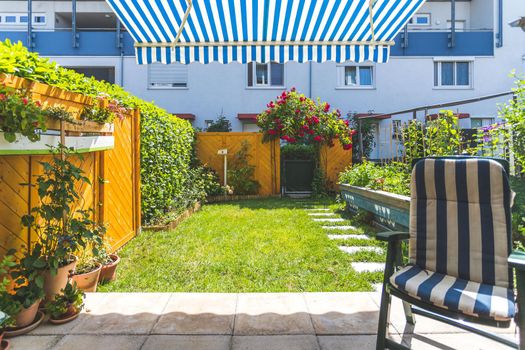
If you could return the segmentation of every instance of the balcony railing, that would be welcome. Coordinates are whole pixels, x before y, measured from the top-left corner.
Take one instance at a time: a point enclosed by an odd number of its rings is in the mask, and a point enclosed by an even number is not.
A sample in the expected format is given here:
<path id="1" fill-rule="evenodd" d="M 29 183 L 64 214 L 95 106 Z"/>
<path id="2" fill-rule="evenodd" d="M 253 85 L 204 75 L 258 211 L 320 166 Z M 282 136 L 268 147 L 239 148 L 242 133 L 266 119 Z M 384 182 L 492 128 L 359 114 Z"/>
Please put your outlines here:
<path id="1" fill-rule="evenodd" d="M 391 56 L 494 56 L 494 31 L 483 31 L 470 31 L 456 32 L 455 47 L 449 47 L 449 38 L 450 32 L 444 31 L 409 31 L 407 39 L 403 36 L 407 33 L 401 32 L 395 39 L 396 44 L 391 50 Z M 72 32 L 68 30 L 46 31 L 33 32 L 33 50 L 45 56 L 118 56 L 122 53 L 126 56 L 134 56 L 133 41 L 128 32 L 121 32 L 119 41 L 118 31 L 77 31 L 78 39 L 78 47 L 74 48 L 72 44 Z M 27 44 L 27 33 L 22 31 L 0 31 L 0 41 L 8 38 L 12 41 L 20 41 Z"/>

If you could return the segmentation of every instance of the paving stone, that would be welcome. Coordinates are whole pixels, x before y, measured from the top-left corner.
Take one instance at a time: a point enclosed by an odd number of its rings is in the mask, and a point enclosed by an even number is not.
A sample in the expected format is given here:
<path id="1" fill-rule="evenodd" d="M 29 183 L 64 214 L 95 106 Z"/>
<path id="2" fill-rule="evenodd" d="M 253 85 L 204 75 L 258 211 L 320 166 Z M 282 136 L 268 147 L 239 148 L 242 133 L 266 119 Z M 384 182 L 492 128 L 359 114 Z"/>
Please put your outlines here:
<path id="1" fill-rule="evenodd" d="M 291 350 L 319 350 L 319 346 L 316 337 L 313 335 L 283 335 L 279 336 L 237 336 L 233 337 L 232 346 L 232 350 L 284 350 L 282 349 Z"/>
<path id="2" fill-rule="evenodd" d="M 90 313 L 70 332 L 73 334 L 138 334 L 149 334 L 162 313 L 170 297 L 170 293 L 109 293 L 107 298 L 103 299 L 99 304 L 93 306 Z"/>
<path id="3" fill-rule="evenodd" d="M 328 230 L 349 230 L 353 231 L 357 230 L 357 228 L 353 226 L 349 225 L 342 225 L 338 226 L 322 226 L 323 229 Z"/>
<path id="4" fill-rule="evenodd" d="M 381 254 L 383 253 L 383 249 L 379 247 L 358 246 L 339 246 L 338 248 L 342 251 L 349 254 L 353 254 L 364 251 L 378 253 L 376 254 Z"/>
<path id="5" fill-rule="evenodd" d="M 354 239 L 365 240 L 370 240 L 370 237 L 366 236 L 368 235 L 360 234 L 329 234 L 328 237 L 329 239 L 336 240 Z"/>
<path id="6" fill-rule="evenodd" d="M 58 343 L 62 336 L 47 336 L 39 335 L 35 336 L 31 335 L 25 335 L 17 337 L 8 339 L 10 343 L 10 350 L 46 350 L 50 349 L 57 343 Z"/>
<path id="7" fill-rule="evenodd" d="M 316 222 L 344 222 L 345 220 L 341 218 L 314 218 L 313 220 Z"/>
<path id="8" fill-rule="evenodd" d="M 380 293 L 382 292 L 383 284 L 381 283 L 375 283 L 377 284 L 372 284 L 374 291 Z"/>
<path id="9" fill-rule="evenodd" d="M 370 272 L 383 271 L 385 267 L 384 263 L 363 262 L 352 262 L 351 264 L 353 269 L 357 272 Z"/>
<path id="10" fill-rule="evenodd" d="M 159 319 L 152 331 L 153 334 L 204 334 L 213 335 L 232 334 L 237 298 L 237 294 L 217 293 L 173 293 L 164 310 L 163 314 Z"/>
<path id="11" fill-rule="evenodd" d="M 230 350 L 231 336 L 197 335 L 190 336 L 176 335 L 153 335 L 148 337 L 141 350 L 159 350 L 163 349 L 176 350 Z"/>
<path id="12" fill-rule="evenodd" d="M 318 338 L 321 350 L 347 350 L 351 349 L 366 350 L 376 350 L 376 339 L 377 339 L 375 335 L 353 335 L 351 336 L 318 336 Z"/>
<path id="13" fill-rule="evenodd" d="M 328 208 L 308 208 L 310 209 L 305 209 L 303 210 L 310 211 L 330 211 L 330 209 Z"/>
<path id="14" fill-rule="evenodd" d="M 375 334 L 377 330 L 377 325 L 379 314 L 379 309 L 372 298 L 372 293 L 352 292 L 350 293 L 305 293 L 305 298 L 311 315 L 315 330 L 317 335 Z"/>
<path id="15" fill-rule="evenodd" d="M 52 350 L 69 350 L 73 349 L 78 350 L 108 349 L 129 350 L 140 350 L 147 337 L 145 336 L 117 335 L 107 335 L 103 336 L 99 335 L 67 335 L 59 341 L 59 343 Z"/>
<path id="16" fill-rule="evenodd" d="M 327 217 L 334 216 L 337 214 L 333 213 L 308 213 L 309 216 L 318 217 Z"/>
<path id="17" fill-rule="evenodd" d="M 305 334 L 314 334 L 314 330 L 303 295 L 300 293 L 244 293 L 238 295 L 237 309 L 237 313 L 235 321 L 234 335 L 282 335 Z"/>

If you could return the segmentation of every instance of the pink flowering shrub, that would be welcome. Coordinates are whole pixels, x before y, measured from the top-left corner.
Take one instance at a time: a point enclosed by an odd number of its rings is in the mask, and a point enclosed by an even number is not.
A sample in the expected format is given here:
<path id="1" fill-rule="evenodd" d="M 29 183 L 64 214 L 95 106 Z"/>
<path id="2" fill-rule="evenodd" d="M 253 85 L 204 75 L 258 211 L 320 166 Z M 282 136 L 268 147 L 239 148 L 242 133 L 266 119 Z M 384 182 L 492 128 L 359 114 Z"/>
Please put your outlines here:
<path id="1" fill-rule="evenodd" d="M 267 109 L 258 116 L 258 125 L 264 133 L 264 141 L 268 141 L 280 138 L 290 143 L 304 142 L 321 145 L 322 143 L 333 147 L 335 138 L 339 140 L 344 149 L 348 150 L 352 148 L 352 135 L 356 132 L 348 126 L 348 121 L 341 118 L 341 114 L 339 110 L 332 110 L 328 103 L 319 101 L 315 102 L 311 99 L 304 96 L 293 88 L 289 91 L 285 91 L 275 100 L 267 104 Z"/>

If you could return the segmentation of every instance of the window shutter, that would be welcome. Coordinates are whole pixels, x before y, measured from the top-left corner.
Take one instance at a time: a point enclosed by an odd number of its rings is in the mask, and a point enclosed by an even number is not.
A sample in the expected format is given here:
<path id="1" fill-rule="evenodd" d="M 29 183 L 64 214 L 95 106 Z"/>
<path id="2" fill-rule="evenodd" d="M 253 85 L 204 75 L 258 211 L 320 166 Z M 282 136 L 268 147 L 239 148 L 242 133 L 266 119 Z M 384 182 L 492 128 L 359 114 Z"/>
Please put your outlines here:
<path id="1" fill-rule="evenodd" d="M 152 64 L 148 66 L 148 70 L 149 86 L 156 87 L 187 87 L 188 73 L 188 68 L 186 65 L 174 63 L 175 64 L 165 64 Z"/>

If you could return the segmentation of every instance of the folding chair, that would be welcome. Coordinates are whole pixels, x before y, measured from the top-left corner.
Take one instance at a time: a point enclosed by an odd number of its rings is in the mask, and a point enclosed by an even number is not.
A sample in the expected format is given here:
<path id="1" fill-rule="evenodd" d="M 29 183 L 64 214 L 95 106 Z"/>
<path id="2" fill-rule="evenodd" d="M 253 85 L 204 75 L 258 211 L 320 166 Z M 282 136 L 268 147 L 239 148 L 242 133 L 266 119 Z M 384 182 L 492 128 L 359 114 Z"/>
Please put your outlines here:
<path id="1" fill-rule="evenodd" d="M 516 302 L 514 296 L 513 268 L 516 270 L 516 280 L 519 292 L 525 281 L 525 254 L 511 251 L 511 205 L 513 193 L 510 188 L 505 163 L 491 159 L 469 157 L 428 158 L 417 161 L 413 168 L 411 183 L 411 198 L 409 232 L 387 232 L 378 234 L 377 238 L 388 243 L 387 258 L 383 283 L 376 349 L 410 349 L 387 338 L 391 299 L 392 295 L 402 300 L 407 323 L 415 325 L 414 314 L 422 315 L 466 330 L 518 349 L 525 349 L 525 332 L 520 332 L 520 342 L 492 333 L 478 326 L 479 324 L 508 328 L 520 306 L 525 307 L 525 293 L 518 293 Z M 409 263 L 403 266 L 401 243 L 409 239 Z M 522 330 L 525 318 L 517 317 L 518 327 Z"/>

